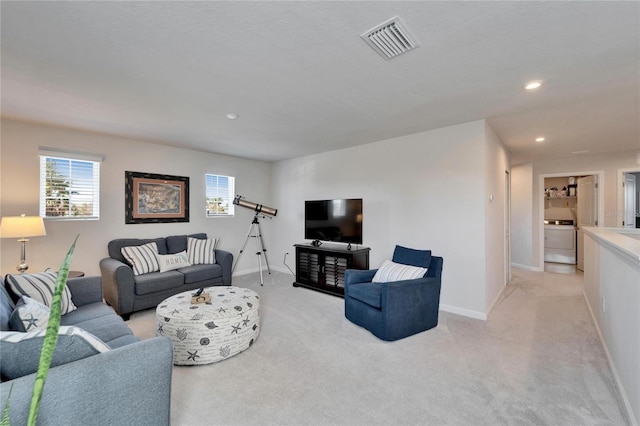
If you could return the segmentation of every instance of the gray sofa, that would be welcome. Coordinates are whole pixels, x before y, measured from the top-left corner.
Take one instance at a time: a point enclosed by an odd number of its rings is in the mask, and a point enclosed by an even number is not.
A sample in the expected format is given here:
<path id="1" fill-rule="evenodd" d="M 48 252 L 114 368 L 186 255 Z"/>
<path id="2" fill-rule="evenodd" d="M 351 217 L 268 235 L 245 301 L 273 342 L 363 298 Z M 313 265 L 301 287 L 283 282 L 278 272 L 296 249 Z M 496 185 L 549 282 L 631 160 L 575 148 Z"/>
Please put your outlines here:
<path id="1" fill-rule="evenodd" d="M 109 257 L 101 260 L 100 265 L 104 289 L 104 298 L 124 319 L 128 318 L 130 313 L 156 307 L 160 302 L 168 297 L 178 293 L 203 287 L 219 285 L 231 285 L 231 278 L 233 255 L 227 251 L 216 249 L 215 254 L 216 264 L 194 265 L 172 271 L 162 272 L 153 272 L 135 276 L 131 266 L 122 254 L 121 249 L 128 246 L 139 246 L 155 241 L 160 255 L 178 253 L 187 249 L 187 237 L 206 239 L 207 235 L 203 232 L 198 234 L 170 236 L 165 238 L 143 239 L 116 239 L 108 242 L 108 251 Z"/>
<path id="2" fill-rule="evenodd" d="M 108 306 L 102 302 L 102 287 L 100 277 L 69 278 L 67 285 L 77 309 L 62 316 L 61 325 L 79 327 L 106 343 L 110 351 L 79 355 L 83 341 L 60 335 L 45 385 L 38 417 L 38 425 L 88 425 L 131 424 L 168 425 L 170 421 L 171 380 L 173 357 L 171 341 L 165 337 L 158 337 L 142 341 L 135 337 L 124 321 Z M 4 408 L 11 388 L 11 396 L 9 405 L 11 424 L 17 425 L 26 424 L 35 374 L 20 375 L 23 369 L 30 369 L 29 365 L 36 365 L 42 342 L 34 344 L 34 339 L 10 343 L 3 338 L 0 342 L 0 368 L 3 376 L 0 385 L 0 405 Z M 9 318 L 14 309 L 16 297 L 0 277 L 0 326 L 4 335 L 13 334 L 3 332 L 10 329 Z"/>

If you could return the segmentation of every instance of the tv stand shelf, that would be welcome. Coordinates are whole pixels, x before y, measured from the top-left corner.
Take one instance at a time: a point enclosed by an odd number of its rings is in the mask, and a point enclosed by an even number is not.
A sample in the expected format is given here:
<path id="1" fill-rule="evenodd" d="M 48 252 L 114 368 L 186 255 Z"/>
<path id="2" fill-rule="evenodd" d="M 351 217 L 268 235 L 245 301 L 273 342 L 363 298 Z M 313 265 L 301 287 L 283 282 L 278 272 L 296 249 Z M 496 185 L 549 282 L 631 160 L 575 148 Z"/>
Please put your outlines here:
<path id="1" fill-rule="evenodd" d="M 325 245 L 315 246 L 308 244 L 298 244 L 294 245 L 296 249 L 296 280 L 293 284 L 294 288 L 300 286 L 338 296 L 344 297 L 344 273 L 346 269 L 369 269 L 369 248 L 364 247 L 347 249 L 346 246 L 338 246 L 325 243 Z"/>

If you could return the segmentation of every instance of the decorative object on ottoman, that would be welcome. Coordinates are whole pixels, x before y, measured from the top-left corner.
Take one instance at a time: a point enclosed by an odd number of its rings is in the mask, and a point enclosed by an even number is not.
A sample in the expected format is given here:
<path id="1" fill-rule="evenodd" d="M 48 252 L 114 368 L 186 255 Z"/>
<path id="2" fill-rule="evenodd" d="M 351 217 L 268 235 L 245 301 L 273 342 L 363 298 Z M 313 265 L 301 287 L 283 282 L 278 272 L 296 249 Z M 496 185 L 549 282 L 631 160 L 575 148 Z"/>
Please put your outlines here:
<path id="1" fill-rule="evenodd" d="M 160 303 L 156 309 L 157 335 L 170 337 L 174 348 L 174 365 L 194 365 L 214 363 L 235 355 L 249 348 L 256 340 L 260 332 L 259 297 L 254 291 L 245 288 L 218 286 L 205 289 L 210 298 L 210 302 L 192 304 L 193 293 L 189 291 L 172 296 Z"/>

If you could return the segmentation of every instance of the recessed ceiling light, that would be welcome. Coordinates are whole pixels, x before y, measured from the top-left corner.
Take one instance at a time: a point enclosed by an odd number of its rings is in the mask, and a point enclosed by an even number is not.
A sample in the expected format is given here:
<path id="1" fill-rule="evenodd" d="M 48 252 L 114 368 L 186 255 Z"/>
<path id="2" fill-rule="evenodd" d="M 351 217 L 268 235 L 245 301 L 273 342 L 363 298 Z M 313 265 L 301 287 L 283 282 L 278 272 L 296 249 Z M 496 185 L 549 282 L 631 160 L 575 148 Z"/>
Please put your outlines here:
<path id="1" fill-rule="evenodd" d="M 539 143 L 546 141 L 545 140 L 545 138 L 543 137 L 538 137 L 534 140 Z"/>
<path id="2" fill-rule="evenodd" d="M 527 90 L 534 90 L 539 88 L 544 83 L 540 80 L 532 80 L 534 81 L 530 81 L 525 84 L 524 87 Z"/>
<path id="3" fill-rule="evenodd" d="M 236 113 L 230 112 L 231 113 L 227 113 L 226 116 L 228 119 L 233 120 L 237 119 L 240 116 Z"/>

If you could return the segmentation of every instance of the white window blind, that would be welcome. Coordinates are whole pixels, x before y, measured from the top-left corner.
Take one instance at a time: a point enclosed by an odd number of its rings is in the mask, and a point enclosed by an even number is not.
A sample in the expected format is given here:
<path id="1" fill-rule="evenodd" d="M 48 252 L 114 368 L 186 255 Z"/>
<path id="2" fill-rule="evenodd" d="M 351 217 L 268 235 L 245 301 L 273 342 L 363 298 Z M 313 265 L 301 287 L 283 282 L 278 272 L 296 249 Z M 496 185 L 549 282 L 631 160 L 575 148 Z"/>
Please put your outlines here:
<path id="1" fill-rule="evenodd" d="M 210 174 L 206 174 L 206 217 L 234 216 L 234 206 L 233 202 L 235 191 L 235 177 Z"/>
<path id="2" fill-rule="evenodd" d="M 99 203 L 100 157 L 80 154 L 45 151 L 40 150 L 40 216 L 51 219 L 99 219 Z"/>

